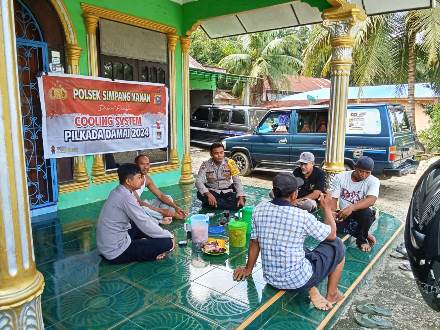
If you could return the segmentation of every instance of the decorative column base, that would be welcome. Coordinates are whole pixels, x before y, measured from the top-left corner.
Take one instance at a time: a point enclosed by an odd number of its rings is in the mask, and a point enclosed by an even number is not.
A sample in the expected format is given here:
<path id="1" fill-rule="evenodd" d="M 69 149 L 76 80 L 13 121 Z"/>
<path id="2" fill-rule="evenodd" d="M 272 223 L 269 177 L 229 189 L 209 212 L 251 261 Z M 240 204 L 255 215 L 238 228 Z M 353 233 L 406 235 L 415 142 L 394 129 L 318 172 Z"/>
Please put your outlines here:
<path id="1" fill-rule="evenodd" d="M 89 178 L 87 172 L 85 164 L 85 157 L 83 156 L 77 156 L 79 157 L 74 157 L 74 181 L 78 183 L 87 183 L 89 182 Z"/>
<path id="2" fill-rule="evenodd" d="M 2 310 L 0 312 L 0 324 L 3 329 L 39 329 L 44 330 L 44 325 L 42 316 L 41 303 L 41 298 L 39 295 L 38 297 L 25 303 L 21 306 L 10 309 Z"/>
<path id="3" fill-rule="evenodd" d="M 108 182 L 108 180 L 106 177 L 106 173 L 104 163 L 104 158 L 102 154 L 98 154 L 100 155 L 94 155 L 94 160 L 92 168 L 93 183 L 101 183 Z"/>
<path id="4" fill-rule="evenodd" d="M 345 168 L 344 163 L 337 162 L 328 162 L 326 161 L 322 167 L 325 172 L 329 174 L 336 174 L 345 171 Z"/>
<path id="5" fill-rule="evenodd" d="M 4 295 L 0 294 L 0 329 L 44 329 L 43 318 L 42 320 L 41 297 L 44 287 L 44 279 L 41 273 L 37 272 L 34 280 L 29 287 L 27 287 L 19 291 Z"/>
<path id="6" fill-rule="evenodd" d="M 170 152 L 170 157 L 169 164 L 171 165 L 175 165 L 179 163 L 178 154 L 176 149 L 171 149 Z M 175 134 L 175 132 L 172 133 Z"/>
<path id="7" fill-rule="evenodd" d="M 195 180 L 193 175 L 192 172 L 192 168 L 191 159 L 189 154 L 185 153 L 183 156 L 182 163 L 182 169 L 181 173 L 180 184 L 193 184 Z"/>

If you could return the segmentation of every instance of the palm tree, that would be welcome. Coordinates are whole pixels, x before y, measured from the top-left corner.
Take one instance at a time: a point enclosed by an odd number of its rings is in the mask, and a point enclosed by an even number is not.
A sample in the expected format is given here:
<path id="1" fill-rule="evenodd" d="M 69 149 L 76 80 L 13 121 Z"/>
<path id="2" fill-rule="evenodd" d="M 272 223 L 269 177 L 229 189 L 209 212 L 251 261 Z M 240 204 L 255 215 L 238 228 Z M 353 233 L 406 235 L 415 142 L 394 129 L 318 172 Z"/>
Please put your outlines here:
<path id="1" fill-rule="evenodd" d="M 362 24 L 361 30 L 356 37 L 353 53 L 354 61 L 351 78 L 351 84 L 359 86 L 388 83 L 408 83 L 408 96 L 409 106 L 406 110 L 412 127 L 415 132 L 415 83 L 419 74 L 423 73 L 428 76 L 430 81 L 437 81 L 440 88 L 440 79 L 434 74 L 439 71 L 440 29 L 440 8 L 411 11 L 403 14 L 398 14 L 369 17 Z M 328 76 L 331 56 L 330 39 L 328 31 L 321 26 L 316 26 L 311 33 L 312 37 L 304 53 L 303 63 L 304 61 L 303 74 L 308 75 L 318 74 Z"/>
<path id="2" fill-rule="evenodd" d="M 440 10 L 438 6 L 440 2 L 437 0 L 437 7 L 431 9 L 411 11 L 407 14 L 403 25 L 407 42 L 407 47 L 403 49 L 407 51 L 408 65 L 408 99 L 409 103 L 408 112 L 408 116 L 413 129 L 415 132 L 415 92 L 417 57 L 424 58 L 426 67 L 431 68 L 435 68 L 438 64 L 439 60 L 440 42 Z M 433 76 L 431 81 L 436 81 L 437 77 Z"/>
<path id="3" fill-rule="evenodd" d="M 264 81 L 268 82 L 272 89 L 279 89 L 286 81 L 286 75 L 296 74 L 300 71 L 302 64 L 300 57 L 300 39 L 290 30 L 285 31 L 272 31 L 239 36 L 238 41 L 241 46 L 239 51 L 224 57 L 218 64 L 230 73 L 248 76 L 254 78 L 250 80 L 250 89 L 254 99 L 252 103 L 259 103 L 262 94 Z M 237 81 L 233 88 L 233 93 L 238 94 L 243 87 L 243 82 Z"/>

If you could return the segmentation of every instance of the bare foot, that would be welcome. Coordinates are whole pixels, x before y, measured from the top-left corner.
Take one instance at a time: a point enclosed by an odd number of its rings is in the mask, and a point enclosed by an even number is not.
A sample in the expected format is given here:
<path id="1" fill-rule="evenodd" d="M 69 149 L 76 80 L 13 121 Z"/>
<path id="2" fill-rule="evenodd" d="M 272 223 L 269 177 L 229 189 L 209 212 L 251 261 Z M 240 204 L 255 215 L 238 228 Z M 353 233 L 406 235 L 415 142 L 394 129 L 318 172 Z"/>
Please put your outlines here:
<path id="1" fill-rule="evenodd" d="M 367 239 L 371 247 L 373 247 L 376 243 L 377 242 L 375 237 L 371 234 L 369 233 L 367 237 Z"/>
<path id="2" fill-rule="evenodd" d="M 163 260 L 167 255 L 167 253 L 165 252 L 161 254 L 159 254 L 156 258 L 156 260 Z"/>
<path id="3" fill-rule="evenodd" d="M 337 292 L 334 294 L 333 295 L 327 294 L 326 298 L 331 305 L 332 303 L 332 305 L 339 302 L 339 301 L 343 299 L 344 296 L 338 289 Z"/>
<path id="4" fill-rule="evenodd" d="M 162 219 L 161 224 L 167 225 L 172 223 L 172 217 L 163 217 L 163 221 Z"/>
<path id="5" fill-rule="evenodd" d="M 315 287 L 314 287 L 309 290 L 309 295 L 312 303 L 316 309 L 323 310 L 328 310 L 332 308 L 332 304 L 324 297 L 320 294 L 319 290 Z"/>
<path id="6" fill-rule="evenodd" d="M 371 247 L 370 243 L 365 243 L 361 244 L 359 248 L 360 248 L 360 250 L 364 252 L 368 252 L 371 251 Z"/>

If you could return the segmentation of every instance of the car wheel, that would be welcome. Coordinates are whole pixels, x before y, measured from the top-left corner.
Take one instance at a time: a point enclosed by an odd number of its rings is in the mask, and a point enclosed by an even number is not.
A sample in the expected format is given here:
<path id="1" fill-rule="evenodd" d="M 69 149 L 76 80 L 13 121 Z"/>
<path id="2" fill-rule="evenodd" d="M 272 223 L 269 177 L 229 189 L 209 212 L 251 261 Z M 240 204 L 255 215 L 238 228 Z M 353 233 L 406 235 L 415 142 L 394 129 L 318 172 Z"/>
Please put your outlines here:
<path id="1" fill-rule="evenodd" d="M 245 153 L 241 152 L 237 152 L 232 155 L 232 158 L 235 162 L 240 170 L 240 174 L 244 176 L 246 176 L 250 174 L 252 170 L 251 165 L 250 159 L 249 158 Z"/>

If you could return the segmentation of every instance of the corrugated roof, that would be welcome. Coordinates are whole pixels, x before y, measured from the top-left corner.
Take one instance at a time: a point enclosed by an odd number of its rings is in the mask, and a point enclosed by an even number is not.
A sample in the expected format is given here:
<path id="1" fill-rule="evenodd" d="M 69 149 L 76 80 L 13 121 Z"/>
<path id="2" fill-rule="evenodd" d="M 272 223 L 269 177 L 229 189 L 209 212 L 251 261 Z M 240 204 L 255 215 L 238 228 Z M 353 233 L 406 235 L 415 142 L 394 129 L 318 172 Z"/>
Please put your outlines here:
<path id="1" fill-rule="evenodd" d="M 280 91 L 290 91 L 296 93 L 300 93 L 330 87 L 331 83 L 330 80 L 323 78 L 319 78 L 299 76 L 290 75 L 286 77 L 287 81 L 287 86 L 279 88 Z M 265 90 L 273 90 L 266 79 L 264 86 Z"/>
<path id="2" fill-rule="evenodd" d="M 406 84 L 401 85 L 383 85 L 375 86 L 353 87 L 349 87 L 348 99 L 352 100 L 359 99 L 404 99 L 408 98 L 408 88 Z M 307 100 L 311 101 L 327 100 L 330 98 L 330 88 L 323 88 L 284 97 L 279 101 L 298 100 Z M 435 98 L 439 97 L 428 83 L 420 83 L 415 85 L 415 98 Z"/>
<path id="3" fill-rule="evenodd" d="M 203 70 L 209 72 L 222 73 L 226 73 L 226 71 L 225 69 L 211 66 L 205 66 L 201 64 L 193 58 L 190 55 L 189 58 L 189 68 L 192 69 L 196 69 Z"/>

